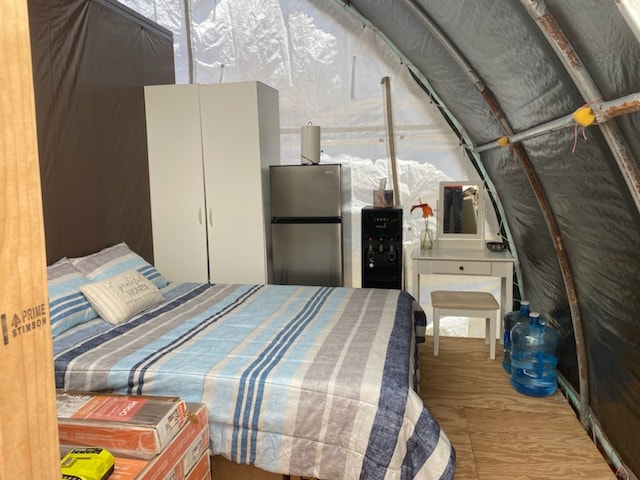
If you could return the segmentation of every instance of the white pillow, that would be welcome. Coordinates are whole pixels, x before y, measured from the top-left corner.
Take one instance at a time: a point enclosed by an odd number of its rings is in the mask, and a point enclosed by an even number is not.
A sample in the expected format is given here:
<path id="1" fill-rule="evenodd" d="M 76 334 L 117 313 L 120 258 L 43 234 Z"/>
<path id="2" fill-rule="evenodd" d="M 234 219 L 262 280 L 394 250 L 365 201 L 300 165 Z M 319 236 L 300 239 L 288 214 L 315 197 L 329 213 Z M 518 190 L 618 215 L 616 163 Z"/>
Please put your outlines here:
<path id="1" fill-rule="evenodd" d="M 132 269 L 98 282 L 90 283 L 80 286 L 80 290 L 103 319 L 115 325 L 123 322 L 135 314 L 162 301 L 162 296 L 155 285 L 136 270 Z"/>
<path id="2" fill-rule="evenodd" d="M 83 257 L 79 257 L 70 259 L 73 265 L 83 273 L 89 280 L 96 281 L 103 280 L 117 274 L 119 274 L 131 269 L 135 269 L 155 284 L 158 288 L 162 288 L 168 284 L 168 281 L 161 275 L 159 271 L 140 256 L 131 250 L 125 242 L 113 246 L 105 248 L 98 252 Z"/>

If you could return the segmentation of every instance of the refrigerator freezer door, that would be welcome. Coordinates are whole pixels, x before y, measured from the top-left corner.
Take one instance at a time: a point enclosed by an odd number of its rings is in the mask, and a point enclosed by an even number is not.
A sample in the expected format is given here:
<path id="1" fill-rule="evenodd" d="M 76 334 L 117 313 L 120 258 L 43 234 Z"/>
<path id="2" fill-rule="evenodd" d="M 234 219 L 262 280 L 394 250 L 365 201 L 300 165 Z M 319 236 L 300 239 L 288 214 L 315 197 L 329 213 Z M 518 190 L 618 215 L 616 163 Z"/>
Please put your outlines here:
<path id="1" fill-rule="evenodd" d="M 317 165 L 294 165 L 270 166 L 271 214 L 272 218 L 310 218 L 317 217 L 334 218 L 341 217 L 342 203 L 341 178 L 341 165 L 337 164 Z"/>
<path id="2" fill-rule="evenodd" d="M 272 227 L 273 283 L 287 285 L 343 286 L 343 267 L 341 243 L 342 227 L 340 223 L 273 223 Z"/>

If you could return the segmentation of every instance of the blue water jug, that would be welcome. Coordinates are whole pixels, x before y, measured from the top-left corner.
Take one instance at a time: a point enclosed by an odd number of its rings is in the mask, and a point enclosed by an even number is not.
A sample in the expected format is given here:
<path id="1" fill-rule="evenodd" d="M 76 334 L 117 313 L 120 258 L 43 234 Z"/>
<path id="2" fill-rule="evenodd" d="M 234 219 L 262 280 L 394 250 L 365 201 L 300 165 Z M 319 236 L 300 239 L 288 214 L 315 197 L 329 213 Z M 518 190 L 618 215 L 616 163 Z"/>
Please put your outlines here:
<path id="1" fill-rule="evenodd" d="M 539 397 L 551 395 L 557 389 L 557 378 L 556 373 L 557 359 L 556 352 L 558 344 L 558 335 L 555 330 L 547 325 L 545 320 L 536 312 L 530 312 L 529 323 L 520 323 L 514 326 L 511 332 L 512 349 L 511 354 L 511 373 L 510 380 L 513 387 L 519 392 L 526 395 Z"/>
<path id="2" fill-rule="evenodd" d="M 504 328 L 503 337 L 503 357 L 502 364 L 503 368 L 507 373 L 511 373 L 511 330 L 516 324 L 529 321 L 530 307 L 530 301 L 522 300 L 520 304 L 520 310 L 510 312 L 505 315 L 503 319 Z"/>

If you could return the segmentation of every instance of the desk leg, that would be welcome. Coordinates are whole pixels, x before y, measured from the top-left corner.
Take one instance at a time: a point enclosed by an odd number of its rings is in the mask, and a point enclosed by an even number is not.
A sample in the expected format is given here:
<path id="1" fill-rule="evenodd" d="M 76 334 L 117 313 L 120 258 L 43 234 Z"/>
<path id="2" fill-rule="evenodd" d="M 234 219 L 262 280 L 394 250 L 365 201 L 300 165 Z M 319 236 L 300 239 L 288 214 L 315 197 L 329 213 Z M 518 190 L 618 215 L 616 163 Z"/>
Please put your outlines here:
<path id="1" fill-rule="evenodd" d="M 414 261 L 413 266 L 413 273 L 412 290 L 412 294 L 419 306 L 420 302 L 420 297 L 419 299 L 420 291 L 420 287 L 419 283 L 420 279 L 420 276 L 418 272 L 418 267 L 417 262 Z"/>

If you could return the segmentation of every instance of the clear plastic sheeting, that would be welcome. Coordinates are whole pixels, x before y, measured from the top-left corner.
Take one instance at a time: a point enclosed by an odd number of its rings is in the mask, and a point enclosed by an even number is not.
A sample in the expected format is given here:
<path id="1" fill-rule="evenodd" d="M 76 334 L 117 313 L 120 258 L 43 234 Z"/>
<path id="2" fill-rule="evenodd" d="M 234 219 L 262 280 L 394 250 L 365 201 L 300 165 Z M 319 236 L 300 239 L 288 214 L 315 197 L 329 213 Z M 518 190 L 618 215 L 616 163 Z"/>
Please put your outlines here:
<path id="1" fill-rule="evenodd" d="M 434 103 L 425 101 L 424 93 L 411 77 L 406 67 L 372 28 L 365 27 L 335 2 L 311 2 L 288 0 L 228 0 L 190 3 L 189 17 L 184 15 L 183 2 L 126 0 L 126 5 L 173 31 L 176 56 L 176 83 L 187 83 L 191 75 L 187 51 L 190 42 L 193 49 L 193 82 L 212 83 L 258 80 L 278 89 L 280 98 L 281 143 L 281 164 L 300 164 L 301 142 L 300 127 L 310 122 L 321 127 L 321 163 L 343 163 L 351 167 L 352 201 L 351 205 L 354 284 L 360 284 L 360 210 L 366 205 L 372 204 L 372 191 L 383 177 L 391 184 L 388 142 L 386 135 L 382 78 L 388 76 L 391 80 L 392 117 L 400 186 L 400 197 L 404 212 L 404 242 L 407 248 L 418 240 L 425 221 L 415 212 L 410 215 L 410 207 L 422 200 L 436 208 L 439 181 L 477 178 L 477 174 L 467 161 L 465 151 Z M 185 36 L 191 30 L 191 39 Z"/>

